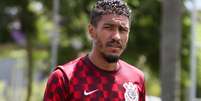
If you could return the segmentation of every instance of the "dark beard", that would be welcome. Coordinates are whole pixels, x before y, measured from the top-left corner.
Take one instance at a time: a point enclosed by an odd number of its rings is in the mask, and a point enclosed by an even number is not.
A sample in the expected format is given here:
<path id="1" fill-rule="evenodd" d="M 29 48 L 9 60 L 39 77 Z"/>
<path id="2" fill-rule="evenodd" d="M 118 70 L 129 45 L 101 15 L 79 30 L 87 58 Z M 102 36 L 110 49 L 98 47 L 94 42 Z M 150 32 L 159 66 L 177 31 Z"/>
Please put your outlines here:
<path id="1" fill-rule="evenodd" d="M 103 53 L 105 52 L 100 52 L 104 59 L 105 60 L 109 63 L 114 63 L 118 62 L 118 61 L 120 57 L 120 56 L 108 54 Z M 124 47 L 121 42 L 114 39 L 113 39 L 111 40 L 106 43 L 106 47 L 114 47 L 119 48 L 123 50 L 126 48 L 126 44 Z M 98 45 L 96 46 L 100 46 L 98 47 L 103 48 L 104 47 L 100 40 L 97 40 L 96 44 Z"/>
<path id="2" fill-rule="evenodd" d="M 115 63 L 119 60 L 119 56 L 111 55 L 107 55 L 103 53 L 102 54 L 103 58 L 109 63 Z"/>

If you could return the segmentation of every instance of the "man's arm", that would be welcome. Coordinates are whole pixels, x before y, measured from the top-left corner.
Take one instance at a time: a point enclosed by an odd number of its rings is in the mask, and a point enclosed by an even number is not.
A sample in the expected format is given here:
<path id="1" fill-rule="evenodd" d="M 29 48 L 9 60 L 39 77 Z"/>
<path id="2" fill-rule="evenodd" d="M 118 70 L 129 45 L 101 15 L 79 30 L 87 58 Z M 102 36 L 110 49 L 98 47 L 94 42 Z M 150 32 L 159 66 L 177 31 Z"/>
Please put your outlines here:
<path id="1" fill-rule="evenodd" d="M 66 78 L 62 71 L 59 69 L 58 69 L 53 72 L 51 74 L 48 80 L 46 87 L 44 96 L 43 101 L 66 101 L 66 100 L 68 96 L 68 85 L 69 87 L 67 80 L 64 78 Z"/>

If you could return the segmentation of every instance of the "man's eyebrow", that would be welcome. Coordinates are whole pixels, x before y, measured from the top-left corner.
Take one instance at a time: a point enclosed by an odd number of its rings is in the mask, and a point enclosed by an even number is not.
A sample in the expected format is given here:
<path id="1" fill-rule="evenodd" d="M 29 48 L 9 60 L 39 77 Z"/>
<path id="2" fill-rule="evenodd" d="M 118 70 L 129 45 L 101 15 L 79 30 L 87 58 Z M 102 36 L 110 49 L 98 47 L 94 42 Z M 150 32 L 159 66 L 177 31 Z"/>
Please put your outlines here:
<path id="1" fill-rule="evenodd" d="M 129 30 L 129 26 L 128 26 L 121 24 L 116 25 L 115 23 L 111 23 L 107 22 L 103 24 L 103 26 L 114 27 L 112 26 L 117 26 L 126 30 Z"/>
<path id="2" fill-rule="evenodd" d="M 107 22 L 102 25 L 108 25 L 111 26 L 116 24 L 112 23 Z"/>
<path id="3" fill-rule="evenodd" d="M 116 25 L 124 27 L 127 27 L 126 24 L 124 24 L 120 23 L 120 24 L 115 22 L 109 21 L 110 22 L 106 22 L 102 25 Z"/>

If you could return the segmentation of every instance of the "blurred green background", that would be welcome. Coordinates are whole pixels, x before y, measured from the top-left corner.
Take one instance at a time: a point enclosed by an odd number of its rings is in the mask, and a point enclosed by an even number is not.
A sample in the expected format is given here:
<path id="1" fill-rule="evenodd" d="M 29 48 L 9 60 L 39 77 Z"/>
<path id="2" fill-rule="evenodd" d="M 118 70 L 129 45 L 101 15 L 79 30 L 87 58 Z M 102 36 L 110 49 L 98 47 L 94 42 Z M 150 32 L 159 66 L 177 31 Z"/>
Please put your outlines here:
<path id="1" fill-rule="evenodd" d="M 83 54 L 86 54 L 91 48 L 91 44 L 89 36 L 88 37 L 87 27 L 89 20 L 89 13 L 95 0 L 60 0 L 58 13 L 56 23 L 57 25 L 55 30 L 55 26 L 53 10 L 53 1 L 47 0 L 1 0 L 0 3 L 0 97 L 1 101 L 42 101 L 44 91 L 46 84 L 47 78 L 53 67 L 52 61 L 52 47 L 55 41 L 55 33 L 59 33 L 58 40 L 57 55 L 59 59 L 55 60 L 57 64 L 63 64 Z M 134 19 L 132 24 L 128 46 L 122 57 L 127 62 L 141 69 L 145 74 L 147 95 L 161 97 L 161 91 L 160 66 L 160 53 L 162 17 L 162 0 L 126 0 L 131 8 L 134 12 Z M 191 29 L 192 23 L 191 19 L 192 3 L 186 0 L 181 0 L 181 23 L 181 32 L 180 36 L 181 40 L 179 55 L 181 64 L 179 68 L 181 69 L 181 73 L 178 75 L 180 79 L 179 86 L 180 84 L 180 92 L 179 97 L 181 101 L 187 101 L 188 99 L 190 82 L 190 48 L 192 40 L 191 39 Z M 196 82 L 196 97 L 201 99 L 201 22 L 201 9 L 197 10 L 196 29 L 197 36 L 193 41 L 197 44 L 196 59 L 197 60 L 196 67 Z M 173 40 L 172 44 L 174 44 Z"/>

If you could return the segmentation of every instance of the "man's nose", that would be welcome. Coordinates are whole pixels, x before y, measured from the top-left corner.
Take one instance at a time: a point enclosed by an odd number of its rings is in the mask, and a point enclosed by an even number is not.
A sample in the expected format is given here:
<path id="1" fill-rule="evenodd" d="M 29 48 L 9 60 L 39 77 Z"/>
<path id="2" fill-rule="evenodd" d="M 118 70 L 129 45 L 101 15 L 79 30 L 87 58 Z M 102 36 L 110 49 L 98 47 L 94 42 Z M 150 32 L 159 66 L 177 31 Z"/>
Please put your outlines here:
<path id="1" fill-rule="evenodd" d="M 120 40 L 120 34 L 118 30 L 115 30 L 113 33 L 113 39 L 118 40 Z"/>

